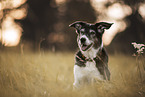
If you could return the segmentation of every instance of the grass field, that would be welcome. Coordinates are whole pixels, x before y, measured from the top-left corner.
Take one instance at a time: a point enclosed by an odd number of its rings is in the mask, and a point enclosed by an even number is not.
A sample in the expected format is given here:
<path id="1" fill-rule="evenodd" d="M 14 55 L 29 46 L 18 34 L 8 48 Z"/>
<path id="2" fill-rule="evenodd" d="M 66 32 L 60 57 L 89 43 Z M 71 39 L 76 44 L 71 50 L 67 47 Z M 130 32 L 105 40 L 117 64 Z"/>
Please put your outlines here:
<path id="1" fill-rule="evenodd" d="M 16 52 L 8 52 L 4 51 L 6 52 L 0 52 L 0 97 L 145 97 L 145 80 L 141 81 L 139 76 L 137 72 L 137 68 L 136 64 L 135 57 L 122 55 L 110 55 L 109 66 L 111 73 L 111 81 L 109 82 L 99 82 L 86 86 L 82 89 L 78 90 L 73 90 L 73 73 L 74 57 L 74 53 L 54 53 L 50 52 L 41 54 L 39 53 L 25 53 L 22 55 Z"/>

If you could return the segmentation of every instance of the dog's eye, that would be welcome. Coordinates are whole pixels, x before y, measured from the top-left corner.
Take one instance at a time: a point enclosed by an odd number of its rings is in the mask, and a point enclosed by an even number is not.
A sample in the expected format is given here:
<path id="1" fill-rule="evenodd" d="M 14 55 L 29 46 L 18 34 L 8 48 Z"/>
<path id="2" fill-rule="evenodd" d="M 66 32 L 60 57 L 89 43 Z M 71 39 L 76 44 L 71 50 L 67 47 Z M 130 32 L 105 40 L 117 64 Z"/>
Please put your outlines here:
<path id="1" fill-rule="evenodd" d="M 84 31 L 81 31 L 81 33 L 84 33 Z"/>
<path id="2" fill-rule="evenodd" d="M 79 31 L 83 34 L 85 31 L 85 29 L 82 29 Z"/>
<path id="3" fill-rule="evenodd" d="M 94 36 L 95 32 L 90 32 L 92 36 L 93 34 Z"/>
<path id="4" fill-rule="evenodd" d="M 93 35 L 95 35 L 95 31 L 94 30 L 90 30 L 90 34 Z"/>

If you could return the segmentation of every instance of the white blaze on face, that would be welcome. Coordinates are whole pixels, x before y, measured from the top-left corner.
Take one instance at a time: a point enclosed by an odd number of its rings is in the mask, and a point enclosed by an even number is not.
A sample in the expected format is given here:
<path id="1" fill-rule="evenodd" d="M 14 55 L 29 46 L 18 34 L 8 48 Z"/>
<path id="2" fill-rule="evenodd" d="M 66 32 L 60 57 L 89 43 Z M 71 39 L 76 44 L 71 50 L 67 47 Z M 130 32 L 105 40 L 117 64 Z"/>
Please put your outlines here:
<path id="1" fill-rule="evenodd" d="M 85 45 L 89 45 L 93 42 L 90 40 L 89 39 L 87 36 L 88 35 L 83 34 L 81 34 L 85 32 L 85 29 L 81 29 L 80 31 L 79 42 L 80 46 L 81 44 L 81 40 L 82 38 L 86 39 L 85 44 Z M 90 32 L 93 32 L 95 30 L 90 30 Z"/>
<path id="2" fill-rule="evenodd" d="M 79 40 L 79 41 L 81 45 L 81 40 L 82 38 L 86 39 L 85 44 L 86 45 L 90 45 L 91 43 L 91 42 L 86 35 L 82 35 Z"/>
<path id="3" fill-rule="evenodd" d="M 81 29 L 80 32 L 81 34 L 81 32 L 85 32 L 85 29 Z"/>

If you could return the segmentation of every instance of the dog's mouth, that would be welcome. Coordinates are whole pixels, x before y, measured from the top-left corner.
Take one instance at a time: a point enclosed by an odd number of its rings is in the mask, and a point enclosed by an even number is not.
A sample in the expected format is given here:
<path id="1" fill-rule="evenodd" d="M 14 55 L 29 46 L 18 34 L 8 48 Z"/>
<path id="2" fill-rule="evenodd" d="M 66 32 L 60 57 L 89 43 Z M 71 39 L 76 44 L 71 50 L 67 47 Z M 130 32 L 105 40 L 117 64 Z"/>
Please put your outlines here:
<path id="1" fill-rule="evenodd" d="M 91 45 L 82 44 L 81 47 L 82 51 L 85 51 L 92 47 L 93 43 L 89 44 Z"/>

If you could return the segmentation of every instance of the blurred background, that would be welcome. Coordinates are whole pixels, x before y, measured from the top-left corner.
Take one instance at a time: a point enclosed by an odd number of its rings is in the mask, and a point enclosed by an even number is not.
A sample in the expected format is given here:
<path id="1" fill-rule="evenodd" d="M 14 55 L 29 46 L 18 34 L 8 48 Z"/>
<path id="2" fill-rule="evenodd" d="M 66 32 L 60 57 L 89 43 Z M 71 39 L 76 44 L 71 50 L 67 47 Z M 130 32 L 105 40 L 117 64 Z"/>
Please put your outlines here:
<path id="1" fill-rule="evenodd" d="M 134 42 L 141 43 L 145 44 L 145 0 L 0 0 L 0 97 L 145 97 L 145 57 L 139 54 L 134 57 L 132 55 L 135 51 L 131 43 Z M 77 40 L 77 35 L 74 28 L 69 28 L 69 24 L 70 24 L 76 21 L 84 21 L 89 23 L 104 22 L 114 23 L 110 29 L 105 31 L 103 37 L 103 41 L 106 48 L 109 53 L 109 67 L 111 74 L 111 81 L 102 81 L 104 82 L 99 81 L 85 88 L 81 91 L 73 91 L 73 86 L 74 76 L 73 78 L 74 55 L 78 48 L 76 38 Z M 144 49 L 143 45 L 140 51 Z"/>
<path id="2" fill-rule="evenodd" d="M 90 23 L 94 23 L 98 22 L 103 21 L 114 23 L 112 27 L 104 33 L 103 38 L 103 42 L 107 49 L 111 53 L 118 53 L 132 54 L 134 51 L 131 42 L 145 43 L 145 1 L 143 0 L 0 0 L 0 50 L 11 48 L 19 50 L 22 52 L 28 49 L 35 52 L 40 51 L 76 51 L 77 49 L 76 34 L 74 29 L 68 27 L 68 25 L 76 21 L 85 21 Z"/>

